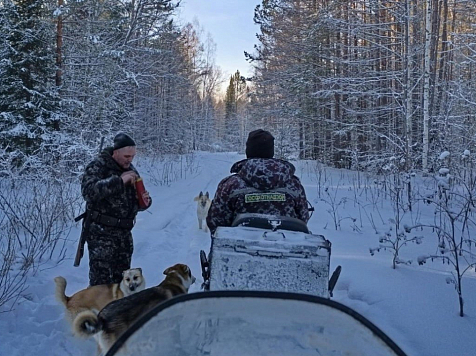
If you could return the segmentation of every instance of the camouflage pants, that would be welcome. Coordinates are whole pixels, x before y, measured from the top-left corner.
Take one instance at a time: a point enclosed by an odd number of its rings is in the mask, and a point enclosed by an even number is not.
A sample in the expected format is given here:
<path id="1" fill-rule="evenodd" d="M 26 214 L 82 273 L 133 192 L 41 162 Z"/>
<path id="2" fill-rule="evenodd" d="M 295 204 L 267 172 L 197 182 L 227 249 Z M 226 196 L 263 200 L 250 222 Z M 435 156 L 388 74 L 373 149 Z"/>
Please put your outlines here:
<path id="1" fill-rule="evenodd" d="M 122 279 L 122 275 L 123 271 L 130 268 L 132 254 L 133 252 L 133 241 L 131 231 L 121 229 L 108 227 L 93 223 L 90 225 L 90 233 L 87 240 L 89 255 L 89 281 L 90 286 L 102 284 L 116 283 L 120 283 Z"/>

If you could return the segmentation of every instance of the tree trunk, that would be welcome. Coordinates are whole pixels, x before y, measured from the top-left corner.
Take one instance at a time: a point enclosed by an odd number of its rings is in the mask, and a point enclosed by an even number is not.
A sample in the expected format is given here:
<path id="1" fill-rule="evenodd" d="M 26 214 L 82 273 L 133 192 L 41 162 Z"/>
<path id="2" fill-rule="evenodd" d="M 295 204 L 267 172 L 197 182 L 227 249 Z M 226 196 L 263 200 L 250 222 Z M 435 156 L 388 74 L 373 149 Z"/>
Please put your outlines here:
<path id="1" fill-rule="evenodd" d="M 62 82 L 62 56 L 63 34 L 63 18 L 60 14 L 57 19 L 57 27 L 56 50 L 56 72 L 55 81 L 57 87 L 61 86 Z M 61 8 L 63 4 L 63 0 L 58 0 L 58 7 Z"/>
<path id="2" fill-rule="evenodd" d="M 407 172 L 411 168 L 410 166 L 412 161 L 412 91 L 412 79 L 411 73 L 412 67 L 410 45 L 410 7 L 409 0 L 405 0 L 405 30 L 404 39 L 405 43 L 404 48 L 404 61 L 405 81 L 404 88 L 405 124 L 406 146 L 405 168 Z"/>
<path id="3" fill-rule="evenodd" d="M 432 10 L 431 8 L 432 0 L 426 0 L 425 29 L 425 41 L 424 64 L 424 88 L 423 97 L 423 136 L 422 159 L 422 169 L 426 172 L 428 169 L 429 138 L 429 111 L 430 89 L 430 57 L 431 31 L 432 25 L 431 20 Z"/>

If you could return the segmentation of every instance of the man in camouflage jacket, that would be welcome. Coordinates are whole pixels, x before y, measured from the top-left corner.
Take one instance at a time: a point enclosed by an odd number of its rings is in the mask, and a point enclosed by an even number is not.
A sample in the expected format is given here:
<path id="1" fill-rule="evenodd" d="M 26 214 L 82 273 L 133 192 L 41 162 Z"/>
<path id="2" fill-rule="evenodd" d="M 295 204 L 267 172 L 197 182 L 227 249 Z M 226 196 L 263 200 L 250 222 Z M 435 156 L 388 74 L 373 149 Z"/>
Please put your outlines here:
<path id="1" fill-rule="evenodd" d="M 246 145 L 246 151 L 247 159 L 235 163 L 231 169 L 232 175 L 222 180 L 218 186 L 207 217 L 207 224 L 213 234 L 218 226 L 230 226 L 239 213 L 256 213 L 297 218 L 307 223 L 309 216 L 307 200 L 304 189 L 299 180 L 295 175 L 295 167 L 289 162 L 274 158 L 274 137 L 268 132 L 261 129 L 250 132 Z"/>
<path id="2" fill-rule="evenodd" d="M 122 280 L 122 272 L 130 267 L 133 250 L 133 240 L 131 231 L 139 208 L 135 184 L 139 174 L 131 163 L 136 153 L 135 143 L 132 138 L 125 134 L 121 133 L 114 138 L 114 146 L 105 149 L 86 167 L 81 184 L 81 190 L 87 206 L 87 212 L 90 216 L 90 222 L 86 236 L 89 254 L 89 274 L 90 286 L 101 284 L 118 283 Z M 150 207 L 151 202 L 149 195 L 146 191 L 143 196 Z"/>

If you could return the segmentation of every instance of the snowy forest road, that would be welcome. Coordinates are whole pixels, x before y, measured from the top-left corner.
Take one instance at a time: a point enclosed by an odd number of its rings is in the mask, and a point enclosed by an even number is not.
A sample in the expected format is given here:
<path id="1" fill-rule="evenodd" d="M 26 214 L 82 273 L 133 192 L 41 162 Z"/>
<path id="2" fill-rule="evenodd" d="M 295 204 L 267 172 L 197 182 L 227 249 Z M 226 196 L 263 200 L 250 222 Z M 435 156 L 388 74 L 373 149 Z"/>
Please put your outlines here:
<path id="1" fill-rule="evenodd" d="M 307 196 L 316 209 L 307 226 L 315 234 L 323 234 L 332 244 L 330 271 L 341 265 L 342 271 L 334 292 L 333 300 L 340 302 L 360 313 L 380 328 L 409 355 L 428 356 L 473 356 L 476 348 L 476 326 L 474 322 L 476 313 L 476 272 L 472 269 L 467 271 L 463 283 L 463 295 L 465 299 L 465 317 L 458 316 L 454 288 L 444 283 L 451 275 L 451 265 L 429 261 L 424 267 L 415 263 L 391 268 L 392 253 L 384 250 L 371 256 L 368 249 L 379 244 L 379 236 L 389 230 L 395 217 L 391 202 L 382 198 L 377 202 L 371 203 L 364 193 L 370 189 L 376 189 L 371 176 L 360 190 L 356 183 L 365 177 L 357 172 L 325 167 L 314 161 L 296 161 L 296 172 L 305 188 Z M 199 250 L 209 251 L 211 242 L 210 233 L 198 228 L 195 197 L 202 191 L 214 196 L 218 183 L 227 176 L 232 165 L 245 156 L 235 153 L 216 153 L 196 152 L 191 155 L 193 169 L 175 176 L 180 178 L 160 185 L 151 174 L 162 175 L 163 160 L 154 168 L 145 164 L 146 159 L 137 158 L 136 165 L 153 200 L 149 211 L 139 213 L 133 230 L 134 244 L 132 267 L 142 267 L 148 288 L 158 284 L 164 279 L 163 271 L 174 263 L 188 264 L 197 280 L 189 292 L 201 292 L 202 277 Z M 55 300 L 53 278 L 61 274 L 68 282 L 65 294 L 70 295 L 88 286 L 88 252 L 83 258 L 79 267 L 72 267 L 79 234 L 79 223 L 65 238 L 66 257 L 58 263 L 56 260 L 43 261 L 36 272 L 28 276 L 28 289 L 22 293 L 13 311 L 0 315 L 0 356 L 74 356 L 93 355 L 97 352 L 95 340 L 76 339 L 72 334 L 70 326 L 64 317 L 64 307 Z M 420 244 L 408 244 L 400 252 L 401 258 L 417 260 L 418 256 L 433 252 L 437 245 L 437 237 L 431 229 L 417 232 L 422 236 Z M 420 204 L 413 215 L 409 213 L 403 217 L 402 224 L 413 221 L 432 222 L 435 216 L 431 206 Z M 333 207 L 338 209 L 339 228 L 334 228 Z M 378 214 L 382 218 L 371 222 L 370 214 Z"/>
<path id="2" fill-rule="evenodd" d="M 197 279 L 197 284 L 190 289 L 199 291 L 201 271 L 199 255 L 199 251 L 203 249 L 208 253 L 211 241 L 209 232 L 198 229 L 198 223 L 196 211 L 197 203 L 193 200 L 201 192 L 209 192 L 210 198 L 213 198 L 218 183 L 229 174 L 229 170 L 233 163 L 243 157 L 235 154 L 212 154 L 200 153 L 195 156 L 196 172 L 185 180 L 178 181 L 173 183 L 173 188 L 166 186 L 153 187 L 153 204 L 150 209 L 150 213 L 146 212 L 139 214 L 136 226 L 134 230 L 135 247 L 132 264 L 134 266 L 140 266 L 150 259 L 150 263 L 159 263 L 162 269 L 179 262 L 188 263 Z M 162 270 L 157 272 L 160 276 Z M 155 275 L 152 279 L 158 279 Z"/>

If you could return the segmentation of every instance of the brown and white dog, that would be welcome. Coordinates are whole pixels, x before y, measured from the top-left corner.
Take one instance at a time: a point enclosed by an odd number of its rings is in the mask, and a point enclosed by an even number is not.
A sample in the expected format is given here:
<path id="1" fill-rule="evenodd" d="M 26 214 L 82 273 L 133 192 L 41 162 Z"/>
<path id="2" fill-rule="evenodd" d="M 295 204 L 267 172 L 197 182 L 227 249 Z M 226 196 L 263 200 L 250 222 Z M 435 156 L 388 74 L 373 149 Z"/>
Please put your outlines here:
<path id="1" fill-rule="evenodd" d="M 205 232 L 209 230 L 208 229 L 206 222 L 206 216 L 207 218 L 208 211 L 211 205 L 211 201 L 209 197 L 209 193 L 207 191 L 204 195 L 202 191 L 201 190 L 198 196 L 193 199 L 198 202 L 197 207 L 197 216 L 199 225 L 199 229 L 202 229 L 202 225 Z M 204 221 L 204 224 L 201 223 Z"/>
<path id="2" fill-rule="evenodd" d="M 134 268 L 123 271 L 123 278 L 120 283 L 97 285 L 89 287 L 78 292 L 71 296 L 66 296 L 65 293 L 67 283 L 65 277 L 59 276 L 54 279 L 56 286 L 55 296 L 57 300 L 65 306 L 68 319 L 72 322 L 79 313 L 88 310 L 94 310 L 98 312 L 111 302 L 145 289 L 145 281 L 141 268 Z"/>
<path id="3" fill-rule="evenodd" d="M 162 302 L 178 295 L 187 293 L 190 286 L 195 282 L 195 278 L 192 274 L 190 268 L 186 265 L 180 263 L 168 268 L 163 273 L 167 276 L 159 285 L 152 287 L 118 300 L 112 302 L 105 307 L 97 314 L 92 311 L 86 311 L 79 313 L 73 322 L 73 329 L 76 335 L 82 337 L 87 337 L 94 335 L 103 354 L 105 354 L 114 343 L 136 320 Z"/>

